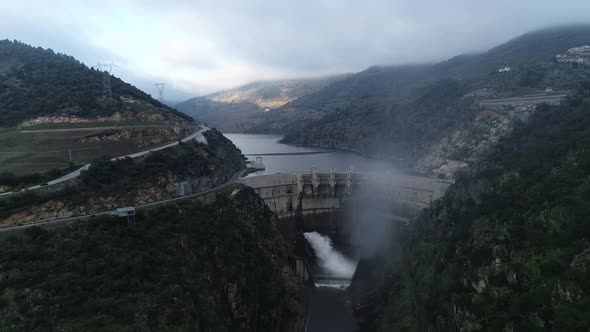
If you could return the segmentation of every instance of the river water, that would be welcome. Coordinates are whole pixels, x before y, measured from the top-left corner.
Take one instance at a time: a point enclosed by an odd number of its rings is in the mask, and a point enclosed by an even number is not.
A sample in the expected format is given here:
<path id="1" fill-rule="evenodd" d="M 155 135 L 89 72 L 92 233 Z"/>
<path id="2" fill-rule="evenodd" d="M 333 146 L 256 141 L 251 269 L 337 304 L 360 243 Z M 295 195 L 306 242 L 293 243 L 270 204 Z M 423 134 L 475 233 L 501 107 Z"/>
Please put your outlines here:
<path id="1" fill-rule="evenodd" d="M 229 139 L 251 160 L 255 160 L 257 155 L 262 155 L 262 160 L 267 170 L 249 174 L 253 176 L 280 173 L 301 172 L 310 171 L 312 167 L 317 167 L 321 171 L 345 171 L 352 167 L 358 172 L 393 172 L 393 167 L 386 162 L 368 159 L 353 153 L 344 151 L 330 151 L 326 153 L 312 154 L 304 154 L 309 153 L 324 152 L 329 150 L 320 148 L 292 146 L 278 143 L 282 137 L 277 135 L 229 134 L 223 134 Z M 306 332 L 357 332 L 358 327 L 351 309 L 347 302 L 346 292 L 340 289 L 331 287 L 310 287 L 306 291 L 310 313 L 306 325 Z"/>
<path id="2" fill-rule="evenodd" d="M 255 160 L 257 155 L 261 155 L 263 163 L 267 170 L 256 173 L 250 174 L 250 176 L 269 174 L 293 172 L 309 172 L 312 167 L 317 167 L 319 171 L 327 172 L 333 169 L 336 171 L 347 171 L 351 166 L 358 172 L 382 172 L 393 171 L 392 166 L 386 162 L 365 158 L 355 153 L 343 151 L 335 151 L 317 154 L 302 154 L 331 151 L 323 148 L 292 146 L 278 143 L 282 136 L 278 135 L 231 134 L 223 134 L 229 139 L 251 160 Z M 294 153 L 294 155 L 263 155 L 266 154 L 287 154 Z"/>

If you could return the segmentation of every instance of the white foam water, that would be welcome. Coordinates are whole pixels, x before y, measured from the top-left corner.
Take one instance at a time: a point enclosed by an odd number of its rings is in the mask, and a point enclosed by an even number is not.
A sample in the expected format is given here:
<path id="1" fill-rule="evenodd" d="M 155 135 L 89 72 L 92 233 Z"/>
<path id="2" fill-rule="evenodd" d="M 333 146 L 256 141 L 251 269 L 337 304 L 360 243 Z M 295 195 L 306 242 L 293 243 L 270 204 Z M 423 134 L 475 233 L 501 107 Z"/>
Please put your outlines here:
<path id="1" fill-rule="evenodd" d="M 315 252 L 318 259 L 319 266 L 324 270 L 328 277 L 352 279 L 356 268 L 357 263 L 346 257 L 341 253 L 334 249 L 332 241 L 328 236 L 324 236 L 316 232 L 306 232 L 304 236 Z"/>

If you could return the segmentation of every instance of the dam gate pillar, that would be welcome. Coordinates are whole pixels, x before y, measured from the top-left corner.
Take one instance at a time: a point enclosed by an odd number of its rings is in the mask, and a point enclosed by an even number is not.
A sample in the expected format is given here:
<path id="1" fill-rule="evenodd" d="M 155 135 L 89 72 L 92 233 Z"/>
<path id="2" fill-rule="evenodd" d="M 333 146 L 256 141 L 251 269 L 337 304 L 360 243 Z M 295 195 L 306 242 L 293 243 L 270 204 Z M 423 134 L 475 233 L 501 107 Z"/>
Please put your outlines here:
<path id="1" fill-rule="evenodd" d="M 353 169 L 349 169 L 346 174 L 346 193 L 349 197 L 352 193 L 352 185 L 353 173 Z"/>
<path id="2" fill-rule="evenodd" d="M 297 185 L 297 192 L 298 196 L 299 194 L 303 193 L 303 177 L 301 173 L 296 173 Z"/>
<path id="3" fill-rule="evenodd" d="M 320 182 L 319 175 L 318 171 L 316 167 L 312 167 L 312 178 L 311 178 L 313 190 L 313 194 L 316 198 L 319 194 L 319 188 Z"/>
<path id="4" fill-rule="evenodd" d="M 335 197 L 335 192 L 336 178 L 335 171 L 333 168 L 330 174 L 329 181 L 330 191 L 330 195 L 331 197 Z"/>

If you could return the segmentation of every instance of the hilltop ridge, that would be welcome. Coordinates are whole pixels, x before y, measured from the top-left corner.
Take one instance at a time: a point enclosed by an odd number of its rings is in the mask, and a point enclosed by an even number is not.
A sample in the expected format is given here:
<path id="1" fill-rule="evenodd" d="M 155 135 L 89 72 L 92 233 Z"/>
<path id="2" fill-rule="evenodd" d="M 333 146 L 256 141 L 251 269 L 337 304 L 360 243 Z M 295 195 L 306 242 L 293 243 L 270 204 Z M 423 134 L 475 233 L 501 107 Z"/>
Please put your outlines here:
<path id="1" fill-rule="evenodd" d="M 541 30 L 525 34 L 480 54 L 459 56 L 439 64 L 373 67 L 332 84 L 317 92 L 297 99 L 266 115 L 266 121 L 250 132 L 285 133 L 284 143 L 324 146 L 354 150 L 372 157 L 395 160 L 404 159 L 403 166 L 434 175 L 452 176 L 454 172 L 475 160 L 501 137 L 511 131 L 515 123 L 526 120 L 535 110 L 535 102 L 521 106 L 485 107 L 481 105 L 482 100 L 542 93 L 546 90 L 567 93 L 575 92 L 590 75 L 590 66 L 567 63 L 557 63 L 555 56 L 573 47 L 590 44 L 590 25 L 574 25 Z"/>
<path id="2" fill-rule="evenodd" d="M 173 122 L 192 122 L 191 118 L 162 104 L 144 92 L 110 74 L 110 80 L 113 96 L 113 100 L 103 100 L 103 73 L 82 63 L 71 56 L 38 47 L 33 47 L 18 41 L 0 40 L 0 126 L 13 126 L 39 118 L 48 117 L 75 118 L 85 118 L 108 117 L 115 115 L 131 118 L 142 117 L 141 113 L 155 115 Z"/>
<path id="3" fill-rule="evenodd" d="M 112 75 L 108 75 L 112 91 L 112 98 L 103 96 L 103 85 L 104 73 L 87 66 L 71 56 L 38 47 L 33 47 L 18 41 L 0 40 L 0 144 L 3 148 L 0 154 L 0 178 L 11 179 L 12 184 L 0 183 L 0 192 L 8 190 L 15 185 L 11 173 L 19 175 L 49 171 L 58 172 L 75 164 L 84 164 L 102 156 L 119 156 L 143 150 L 147 147 L 157 146 L 186 137 L 198 129 L 198 125 L 192 118 L 161 103 L 132 85 Z"/>
<path id="4" fill-rule="evenodd" d="M 276 109 L 292 101 L 315 92 L 338 80 L 345 78 L 348 75 L 335 75 L 326 77 L 262 81 L 253 82 L 242 86 L 217 92 L 204 96 L 192 98 L 176 105 L 179 110 L 224 132 L 243 132 L 262 124 L 265 120 L 265 113 L 271 113 Z"/>

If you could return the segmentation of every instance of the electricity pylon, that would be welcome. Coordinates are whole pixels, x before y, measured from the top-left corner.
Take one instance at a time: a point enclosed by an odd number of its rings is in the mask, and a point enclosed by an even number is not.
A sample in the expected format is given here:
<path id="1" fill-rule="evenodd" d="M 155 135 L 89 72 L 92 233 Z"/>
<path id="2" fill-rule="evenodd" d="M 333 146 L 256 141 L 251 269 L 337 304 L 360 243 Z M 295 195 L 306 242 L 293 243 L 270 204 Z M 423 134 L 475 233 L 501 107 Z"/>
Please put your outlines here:
<path id="1" fill-rule="evenodd" d="M 113 64 L 102 64 L 98 61 L 96 68 L 103 73 L 103 99 L 106 101 L 111 101 L 112 99 L 112 89 L 110 79 L 110 75 L 114 66 L 115 67 L 117 66 Z"/>
<path id="2" fill-rule="evenodd" d="M 163 105 L 164 101 L 163 97 L 164 95 L 164 88 L 166 84 L 167 83 L 163 83 L 159 82 L 161 83 L 155 83 L 154 85 L 157 87 L 159 96 L 159 100 Z"/>

